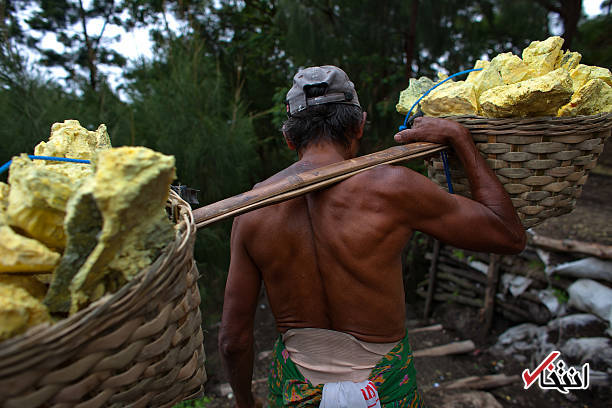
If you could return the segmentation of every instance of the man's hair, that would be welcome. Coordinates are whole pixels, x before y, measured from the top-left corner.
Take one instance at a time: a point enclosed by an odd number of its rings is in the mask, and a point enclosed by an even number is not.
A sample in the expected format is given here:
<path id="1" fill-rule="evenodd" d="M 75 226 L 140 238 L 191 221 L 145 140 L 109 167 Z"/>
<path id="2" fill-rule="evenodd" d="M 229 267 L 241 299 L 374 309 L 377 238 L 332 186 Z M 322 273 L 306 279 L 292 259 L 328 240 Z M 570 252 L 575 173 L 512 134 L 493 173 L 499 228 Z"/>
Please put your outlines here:
<path id="1" fill-rule="evenodd" d="M 290 116 L 283 124 L 282 128 L 290 142 L 294 144 L 298 152 L 311 143 L 326 140 L 337 143 L 344 147 L 348 148 L 363 119 L 361 107 L 352 104 L 332 103 L 311 106 L 304 110 Z M 306 87 L 304 91 L 307 99 L 324 95 L 327 85 L 323 84 Z"/>

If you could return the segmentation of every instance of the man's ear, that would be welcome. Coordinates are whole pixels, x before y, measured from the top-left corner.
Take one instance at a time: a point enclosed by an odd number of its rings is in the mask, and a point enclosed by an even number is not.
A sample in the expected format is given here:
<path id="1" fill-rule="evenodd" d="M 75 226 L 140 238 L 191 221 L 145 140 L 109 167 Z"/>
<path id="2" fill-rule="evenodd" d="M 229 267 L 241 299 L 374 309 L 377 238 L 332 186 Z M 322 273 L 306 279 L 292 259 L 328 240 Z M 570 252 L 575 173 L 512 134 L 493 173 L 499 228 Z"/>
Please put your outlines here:
<path id="1" fill-rule="evenodd" d="M 356 139 L 358 140 L 362 138 L 366 122 L 367 116 L 367 112 L 364 111 L 362 114 L 363 118 L 362 117 L 362 121 L 359 126 L 358 131 L 356 135 Z"/>
<path id="2" fill-rule="evenodd" d="M 287 145 L 290 150 L 296 150 L 296 146 L 294 144 L 288 137 L 288 136 L 284 130 L 283 132 L 282 132 Z"/>

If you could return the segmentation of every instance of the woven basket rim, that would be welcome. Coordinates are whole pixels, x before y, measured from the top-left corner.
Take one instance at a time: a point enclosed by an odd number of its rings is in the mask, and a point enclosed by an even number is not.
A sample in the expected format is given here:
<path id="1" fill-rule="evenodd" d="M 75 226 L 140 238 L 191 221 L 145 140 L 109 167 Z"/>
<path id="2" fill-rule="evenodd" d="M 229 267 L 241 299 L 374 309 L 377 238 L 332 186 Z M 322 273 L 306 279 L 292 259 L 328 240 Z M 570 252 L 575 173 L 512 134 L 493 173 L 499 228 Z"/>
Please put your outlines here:
<path id="1" fill-rule="evenodd" d="M 94 320 L 105 313 L 110 307 L 128 296 L 134 296 L 144 289 L 148 283 L 165 271 L 161 267 L 170 256 L 184 246 L 196 229 L 191 207 L 174 192 L 170 190 L 167 202 L 167 206 L 178 209 L 178 221 L 175 226 L 176 235 L 174 240 L 165 247 L 155 261 L 141 271 L 130 281 L 125 284 L 116 292 L 102 297 L 76 313 L 53 324 L 45 323 L 31 327 L 25 332 L 0 342 L 0 368 L 4 358 L 31 345 L 49 342 L 72 327 L 75 329 Z"/>
<path id="2" fill-rule="evenodd" d="M 475 115 L 448 115 L 440 116 L 441 118 L 456 119 L 467 119 L 480 120 L 492 122 L 499 122 L 503 123 L 508 122 L 513 122 L 536 123 L 549 121 L 552 122 L 574 122 L 589 121 L 601 119 L 612 119 L 612 112 L 606 112 L 593 115 L 562 116 L 547 116 L 525 117 L 516 117 L 498 118 Z"/>

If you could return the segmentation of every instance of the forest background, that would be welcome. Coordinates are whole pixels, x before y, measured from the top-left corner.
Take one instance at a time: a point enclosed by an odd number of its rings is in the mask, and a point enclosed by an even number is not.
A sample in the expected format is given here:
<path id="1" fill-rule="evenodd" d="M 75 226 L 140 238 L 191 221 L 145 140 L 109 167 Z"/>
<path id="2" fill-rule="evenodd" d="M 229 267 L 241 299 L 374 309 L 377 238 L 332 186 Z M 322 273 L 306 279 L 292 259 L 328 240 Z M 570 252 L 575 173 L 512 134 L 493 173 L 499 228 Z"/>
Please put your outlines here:
<path id="1" fill-rule="evenodd" d="M 473 67 L 476 60 L 508 51 L 517 54 L 533 40 L 543 40 L 553 33 L 565 38 L 564 48 L 582 53 L 584 64 L 612 67 L 612 0 L 602 1 L 600 14 L 590 18 L 584 14 L 582 0 L 460 0 L 434 1 L 412 0 L 90 0 L 48 0 L 42 1 L 0 0 L 0 159 L 2 163 L 23 152 L 32 153 L 35 145 L 48 137 L 52 123 L 74 118 L 91 130 L 105 122 L 114 146 L 142 145 L 176 157 L 177 182 L 200 190 L 199 201 L 205 205 L 244 191 L 294 161 L 296 154 L 286 148 L 279 129 L 285 117 L 284 97 L 298 68 L 313 65 L 333 64 L 344 68 L 355 84 L 363 107 L 368 113 L 367 133 L 360 153 L 365 154 L 393 145 L 392 137 L 403 118 L 394 111 L 400 91 L 407 86 L 409 78 L 424 76 L 435 77 L 438 71 L 452 73 Z M 217 320 L 229 262 L 229 236 L 231 220 L 210 226 L 198 232 L 195 255 L 201 275 L 200 286 L 208 321 Z M 110 47 L 115 39 L 104 29 L 113 25 L 128 31 L 148 27 L 153 46 L 151 58 L 130 59 Z M 52 33 L 63 48 L 45 46 L 40 34 Z M 43 67 L 63 68 L 64 77 L 50 76 Z M 107 68 L 120 68 L 120 79 L 110 79 Z M 89 23 L 94 20 L 100 23 L 94 32 Z M 180 29 L 170 28 L 178 22 Z"/>

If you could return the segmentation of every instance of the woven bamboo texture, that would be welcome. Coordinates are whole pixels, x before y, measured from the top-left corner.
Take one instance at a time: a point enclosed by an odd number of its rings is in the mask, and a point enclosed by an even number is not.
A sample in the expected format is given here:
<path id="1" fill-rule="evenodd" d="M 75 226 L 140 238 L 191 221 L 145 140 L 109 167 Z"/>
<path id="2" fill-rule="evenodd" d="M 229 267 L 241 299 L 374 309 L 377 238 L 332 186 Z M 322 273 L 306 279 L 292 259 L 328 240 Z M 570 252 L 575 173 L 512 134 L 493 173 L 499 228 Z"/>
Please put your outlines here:
<path id="1" fill-rule="evenodd" d="M 200 297 L 197 284 L 198 274 L 193 258 L 193 248 L 196 230 L 190 207 L 171 191 L 168 207 L 176 222 L 176 236 L 154 263 L 114 294 L 105 296 L 80 312 L 53 325 L 42 325 L 34 327 L 24 334 L 0 343 L 0 406 L 7 408 L 66 407 L 92 408 L 101 407 L 170 407 L 183 400 L 201 396 L 206 379 L 200 309 Z"/>
<path id="2" fill-rule="evenodd" d="M 590 170 L 595 167 L 606 140 L 611 135 L 612 113 L 589 116 L 567 117 L 550 117 L 497 119 L 472 116 L 455 116 L 447 118 L 459 122 L 470 130 L 477 147 L 508 192 L 525 228 L 536 226 L 547 219 L 569 213 L 574 209 Z M 451 179 L 455 193 L 470 197 L 469 183 L 458 159 L 451 154 L 449 160 Z M 437 157 L 427 160 L 429 178 L 447 190 L 447 185 L 442 161 Z"/>

